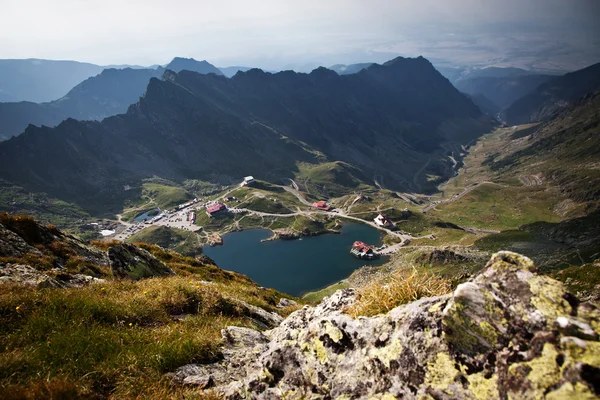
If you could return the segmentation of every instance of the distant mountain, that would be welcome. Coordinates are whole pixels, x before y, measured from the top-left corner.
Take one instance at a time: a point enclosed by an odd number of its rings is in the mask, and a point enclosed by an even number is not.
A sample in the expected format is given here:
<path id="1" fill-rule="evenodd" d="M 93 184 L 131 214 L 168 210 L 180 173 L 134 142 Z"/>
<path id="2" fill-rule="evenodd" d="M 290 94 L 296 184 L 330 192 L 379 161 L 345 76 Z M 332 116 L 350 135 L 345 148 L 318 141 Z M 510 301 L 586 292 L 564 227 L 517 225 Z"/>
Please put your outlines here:
<path id="1" fill-rule="evenodd" d="M 219 69 L 222 73 L 224 75 L 229 78 L 233 76 L 239 71 L 245 72 L 253 68 L 249 67 L 237 66 L 232 66 L 230 67 L 219 67 Z"/>
<path id="2" fill-rule="evenodd" d="M 483 95 L 502 109 L 510 106 L 513 102 L 534 90 L 541 84 L 555 77 L 547 75 L 520 74 L 516 72 L 511 73 L 507 71 L 507 76 L 499 76 L 500 73 L 492 74 L 495 76 L 478 76 L 462 78 L 455 82 L 455 86 L 462 92 L 473 95 L 478 93 Z"/>
<path id="3" fill-rule="evenodd" d="M 70 118 L 85 120 L 100 120 L 106 117 L 125 112 L 130 104 L 135 103 L 144 92 L 151 77 L 160 77 L 161 71 L 148 69 L 106 69 L 96 76 L 87 79 L 75 87 L 65 96 L 55 101 L 40 104 L 30 102 L 8 103 L 0 103 L 0 140 L 22 133 L 28 125 L 44 126 L 55 126 L 65 119 Z"/>
<path id="4" fill-rule="evenodd" d="M 53 127 L 69 117 L 80 120 L 101 120 L 106 117 L 126 112 L 129 105 L 135 103 L 144 92 L 151 78 L 161 76 L 165 69 L 160 67 L 156 69 L 106 69 L 96 76 L 87 79 L 72 89 L 66 96 L 54 101 L 40 104 L 28 102 L 12 103 L 0 103 L 0 140 L 22 133 L 29 124 L 39 126 L 43 125 Z M 200 73 L 214 73 L 215 67 L 205 61 L 199 62 L 193 60 L 175 58 L 169 65 L 178 72 L 184 69 L 193 69 L 197 71 L 210 71 Z"/>
<path id="5" fill-rule="evenodd" d="M 184 70 L 186 70 L 203 74 L 208 74 L 213 73 L 217 75 L 224 75 L 221 71 L 213 65 L 204 60 L 202 61 L 198 61 L 192 58 L 185 58 L 175 57 L 165 68 L 169 70 L 178 72 Z"/>
<path id="6" fill-rule="evenodd" d="M 466 92 L 465 95 L 469 97 L 474 103 L 474 104 L 478 106 L 481 111 L 486 114 L 491 116 L 495 116 L 502 109 L 498 105 L 493 102 L 481 93 L 467 94 Z"/>
<path id="7" fill-rule="evenodd" d="M 62 61 L 31 59 L 2 59 L 0 63 L 0 101 L 10 101 L 17 102 L 21 101 L 44 102 L 54 100 L 63 96 L 76 85 L 84 80 L 101 72 L 105 67 L 92 64 L 73 61 Z"/>
<path id="8" fill-rule="evenodd" d="M 512 103 L 503 113 L 503 117 L 510 125 L 541 121 L 549 118 L 558 111 L 567 107 L 573 102 L 578 100 L 586 94 L 595 92 L 600 90 L 600 62 L 584 69 L 554 78 L 538 86 L 535 90 Z"/>
<path id="9" fill-rule="evenodd" d="M 342 64 L 337 64 L 328 68 L 334 71 L 340 75 L 344 75 L 353 74 L 357 73 L 364 69 L 365 69 L 374 64 L 375 63 L 359 63 L 355 64 L 346 65 Z"/>
<path id="10" fill-rule="evenodd" d="M 205 75 L 187 71 L 164 73 L 163 80 L 152 78 L 143 97 L 129 108 L 126 114 L 110 117 L 101 122 L 68 120 L 53 129 L 30 127 L 21 135 L 0 144 L 0 177 L 32 191 L 42 191 L 58 198 L 76 202 L 87 209 L 94 204 L 103 207 L 124 197 L 123 184 L 137 184 L 143 178 L 156 176 L 179 181 L 186 179 L 231 182 L 250 174 L 261 179 L 278 181 L 283 177 L 294 177 L 298 172 L 298 163 L 319 164 L 330 161 L 343 161 L 359 168 L 366 177 L 376 176 L 390 188 L 413 188 L 425 168 L 433 174 L 449 176 L 453 173 L 452 165 L 441 146 L 445 143 L 468 143 L 492 126 L 491 120 L 484 117 L 473 103 L 460 93 L 422 57 L 414 59 L 398 58 L 382 65 L 373 65 L 359 74 L 340 76 L 328 69 L 320 68 L 307 75 L 290 71 L 271 74 L 255 69 L 238 73 L 230 79 L 213 74 Z"/>

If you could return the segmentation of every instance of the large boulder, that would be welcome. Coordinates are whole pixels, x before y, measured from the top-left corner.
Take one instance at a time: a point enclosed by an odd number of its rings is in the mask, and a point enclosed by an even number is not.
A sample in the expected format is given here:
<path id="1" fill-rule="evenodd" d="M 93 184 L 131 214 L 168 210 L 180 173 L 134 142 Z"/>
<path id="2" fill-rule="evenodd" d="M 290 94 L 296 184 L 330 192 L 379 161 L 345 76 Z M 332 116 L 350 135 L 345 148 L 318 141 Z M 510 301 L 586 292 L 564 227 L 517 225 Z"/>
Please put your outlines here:
<path id="1" fill-rule="evenodd" d="M 396 308 L 384 315 L 353 319 L 343 311 L 356 300 L 352 289 L 339 291 L 315 307 L 306 307 L 293 313 L 276 328 L 263 333 L 232 327 L 223 331 L 224 344 L 223 360 L 215 364 L 186 366 L 174 372 L 175 381 L 203 388 L 213 387 L 227 398 L 288 398 L 467 399 L 503 399 L 512 398 L 535 399 L 592 399 L 600 395 L 600 311 L 596 304 L 579 302 L 565 290 L 560 282 L 538 274 L 531 260 L 514 253 L 502 252 L 493 256 L 483 271 L 472 281 L 459 285 L 452 295 L 423 299 Z"/>
<path id="2" fill-rule="evenodd" d="M 108 248 L 108 255 L 112 272 L 115 277 L 120 278 L 124 278 L 136 280 L 153 277 L 175 275 L 175 272 L 162 262 L 147 251 L 130 244 L 124 243 Z"/>
<path id="3" fill-rule="evenodd" d="M 15 233 L 6 228 L 0 223 L 0 257 L 13 257 L 18 258 L 22 257 L 26 254 L 31 254 L 36 256 L 40 256 L 42 255 L 40 251 L 34 247 L 28 244 L 25 240 Z"/>

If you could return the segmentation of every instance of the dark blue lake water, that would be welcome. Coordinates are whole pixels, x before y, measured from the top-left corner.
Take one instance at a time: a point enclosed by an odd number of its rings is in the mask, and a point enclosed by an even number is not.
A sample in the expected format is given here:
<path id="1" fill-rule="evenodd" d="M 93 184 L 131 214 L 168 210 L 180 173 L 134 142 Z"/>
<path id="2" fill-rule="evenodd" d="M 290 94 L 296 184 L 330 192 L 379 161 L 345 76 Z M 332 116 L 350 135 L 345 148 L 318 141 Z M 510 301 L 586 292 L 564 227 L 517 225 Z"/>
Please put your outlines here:
<path id="1" fill-rule="evenodd" d="M 347 277 L 355 270 L 365 265 L 379 265 L 384 263 L 387 259 L 380 259 L 372 261 L 358 260 L 348 253 L 354 241 L 359 240 L 372 245 L 381 245 L 380 232 L 372 227 L 362 224 L 344 223 L 340 234 L 329 234 L 289 241 L 279 240 L 261 243 L 260 241 L 272 235 L 270 231 L 261 229 L 230 233 L 223 237 L 223 246 L 210 247 L 205 245 L 203 252 L 214 260 L 221 268 L 242 273 L 248 276 L 261 286 L 274 288 L 282 292 L 297 296 L 325 287 Z"/>

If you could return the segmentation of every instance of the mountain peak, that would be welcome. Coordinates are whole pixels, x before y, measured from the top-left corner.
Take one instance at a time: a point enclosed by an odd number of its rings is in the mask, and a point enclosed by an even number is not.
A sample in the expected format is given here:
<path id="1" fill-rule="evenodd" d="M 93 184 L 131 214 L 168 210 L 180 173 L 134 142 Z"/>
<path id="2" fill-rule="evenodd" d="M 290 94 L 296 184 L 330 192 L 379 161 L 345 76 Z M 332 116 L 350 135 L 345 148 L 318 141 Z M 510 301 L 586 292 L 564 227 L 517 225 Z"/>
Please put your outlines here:
<path id="1" fill-rule="evenodd" d="M 177 72 L 179 72 L 183 70 L 187 70 L 204 74 L 208 74 L 213 73 L 217 75 L 222 75 L 221 71 L 213 65 L 206 61 L 207 60 L 198 61 L 193 58 L 188 58 L 176 57 L 164 68 Z"/>

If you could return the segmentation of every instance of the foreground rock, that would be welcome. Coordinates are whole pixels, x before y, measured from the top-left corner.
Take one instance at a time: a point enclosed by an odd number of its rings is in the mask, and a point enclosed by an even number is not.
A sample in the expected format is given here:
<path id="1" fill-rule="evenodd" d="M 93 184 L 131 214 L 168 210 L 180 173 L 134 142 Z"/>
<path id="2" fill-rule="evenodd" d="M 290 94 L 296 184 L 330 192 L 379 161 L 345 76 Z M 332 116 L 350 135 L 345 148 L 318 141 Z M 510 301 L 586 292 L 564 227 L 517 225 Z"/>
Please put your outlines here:
<path id="1" fill-rule="evenodd" d="M 525 257 L 509 252 L 501 252 L 492 257 L 485 269 L 472 281 L 459 285 L 452 295 L 420 300 L 375 317 L 352 319 L 342 311 L 356 300 L 351 289 L 337 292 L 316 307 L 306 307 L 292 314 L 275 329 L 263 333 L 245 328 L 231 327 L 223 331 L 224 342 L 223 360 L 215 364 L 185 366 L 174 372 L 174 381 L 204 389 L 213 387 L 227 398 L 325 398 L 486 399 L 526 398 L 531 399 L 593 399 L 600 395 L 600 310 L 592 303 L 580 303 L 563 289 L 562 283 L 537 274 L 533 263 Z"/>
<path id="2" fill-rule="evenodd" d="M 162 262 L 145 250 L 130 244 L 122 243 L 108 248 L 108 256 L 110 260 L 110 265 L 113 275 L 117 278 L 125 278 L 137 280 L 144 278 L 148 278 L 158 276 L 166 276 L 175 275 L 175 272 Z"/>
<path id="3" fill-rule="evenodd" d="M 92 283 L 103 282 L 104 280 L 81 274 L 70 274 L 60 273 L 55 278 L 43 272 L 35 269 L 28 265 L 10 264 L 0 264 L 0 284 L 16 284 L 34 287 L 35 288 L 73 288 L 86 286 Z"/>

